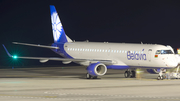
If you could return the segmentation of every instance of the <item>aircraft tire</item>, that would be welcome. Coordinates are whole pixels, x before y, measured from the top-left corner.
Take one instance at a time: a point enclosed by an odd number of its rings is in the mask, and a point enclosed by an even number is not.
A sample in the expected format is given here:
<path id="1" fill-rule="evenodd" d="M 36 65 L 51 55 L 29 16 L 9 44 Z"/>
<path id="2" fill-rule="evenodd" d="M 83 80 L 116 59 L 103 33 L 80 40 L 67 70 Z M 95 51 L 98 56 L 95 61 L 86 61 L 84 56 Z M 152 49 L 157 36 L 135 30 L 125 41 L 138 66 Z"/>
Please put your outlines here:
<path id="1" fill-rule="evenodd" d="M 135 78 L 136 76 L 136 72 L 135 71 L 131 71 L 131 78 Z"/>
<path id="2" fill-rule="evenodd" d="M 164 78 L 163 76 L 160 77 L 162 81 Z"/>
<path id="3" fill-rule="evenodd" d="M 86 77 L 87 79 L 91 79 L 93 77 L 88 73 L 87 72 Z"/>
<path id="4" fill-rule="evenodd" d="M 161 77 L 159 76 L 158 75 L 157 80 L 161 80 Z"/>
<path id="5" fill-rule="evenodd" d="M 129 78 L 130 76 L 130 72 L 129 71 L 125 71 L 124 75 L 126 77 L 124 78 Z"/>

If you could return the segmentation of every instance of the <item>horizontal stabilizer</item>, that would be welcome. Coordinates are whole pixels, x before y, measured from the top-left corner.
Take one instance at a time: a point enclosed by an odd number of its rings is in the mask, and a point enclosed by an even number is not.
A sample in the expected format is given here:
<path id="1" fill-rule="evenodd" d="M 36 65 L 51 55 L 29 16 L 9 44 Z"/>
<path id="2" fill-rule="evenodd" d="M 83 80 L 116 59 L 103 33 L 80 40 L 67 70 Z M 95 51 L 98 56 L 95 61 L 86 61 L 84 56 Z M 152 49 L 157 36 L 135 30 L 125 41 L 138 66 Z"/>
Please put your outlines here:
<path id="1" fill-rule="evenodd" d="M 37 44 L 33 44 L 23 43 L 16 42 L 12 42 L 13 44 L 17 44 L 30 46 L 40 47 L 45 48 L 58 49 L 59 49 L 59 47 L 49 46 L 41 45 Z"/>

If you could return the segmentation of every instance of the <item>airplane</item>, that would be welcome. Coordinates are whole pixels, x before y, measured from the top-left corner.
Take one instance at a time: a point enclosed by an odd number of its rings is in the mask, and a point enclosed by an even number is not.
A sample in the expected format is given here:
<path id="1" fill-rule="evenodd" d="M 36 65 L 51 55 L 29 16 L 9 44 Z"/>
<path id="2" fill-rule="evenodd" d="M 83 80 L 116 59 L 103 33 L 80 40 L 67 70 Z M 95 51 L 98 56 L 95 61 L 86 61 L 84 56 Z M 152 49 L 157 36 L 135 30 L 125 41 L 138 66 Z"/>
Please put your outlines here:
<path id="1" fill-rule="evenodd" d="M 86 70 L 87 70 L 86 78 L 89 79 L 97 79 L 98 76 L 102 76 L 106 74 L 107 73 L 107 69 L 111 69 L 120 70 L 126 69 L 124 76 L 127 78 L 135 78 L 136 76 L 136 71 L 134 71 L 138 68 L 143 68 L 147 69 L 148 72 L 154 74 L 158 74 L 160 75 L 156 78 L 159 80 L 163 80 L 163 76 L 162 74 L 164 70 L 178 67 L 179 68 L 178 64 L 180 63 L 180 58 L 175 54 L 173 49 L 171 46 L 167 46 L 158 44 L 128 43 L 120 43 L 98 42 L 88 42 L 90 41 L 84 42 L 77 42 L 73 41 L 66 35 L 59 17 L 54 5 L 50 5 L 51 21 L 52 25 L 52 29 L 54 41 L 51 46 L 35 44 L 23 43 L 17 42 L 13 42 L 13 44 L 17 44 L 31 46 L 46 48 L 50 49 L 59 55 L 63 57 L 64 58 L 54 57 L 26 57 L 12 56 L 8 51 L 4 45 L 3 46 L 5 50 L 9 57 L 13 58 L 32 59 L 36 59 L 40 61 L 42 63 L 44 63 L 50 60 L 58 61 L 62 61 L 62 63 L 67 64 L 74 62 L 81 65 L 86 66 L 87 66 Z"/>

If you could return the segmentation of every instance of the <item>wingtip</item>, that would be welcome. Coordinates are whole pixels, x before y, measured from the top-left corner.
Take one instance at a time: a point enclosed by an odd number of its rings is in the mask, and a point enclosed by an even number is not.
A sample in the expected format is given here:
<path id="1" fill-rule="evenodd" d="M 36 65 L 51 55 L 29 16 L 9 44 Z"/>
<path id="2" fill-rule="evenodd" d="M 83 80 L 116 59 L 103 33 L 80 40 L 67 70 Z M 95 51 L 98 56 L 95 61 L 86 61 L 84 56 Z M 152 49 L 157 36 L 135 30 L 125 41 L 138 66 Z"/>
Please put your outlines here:
<path id="1" fill-rule="evenodd" d="M 18 44 L 18 42 L 11 42 L 14 44 Z"/>
<path id="2" fill-rule="evenodd" d="M 9 53 L 4 44 L 2 44 L 6 52 L 9 57 L 11 57 L 13 56 Z"/>

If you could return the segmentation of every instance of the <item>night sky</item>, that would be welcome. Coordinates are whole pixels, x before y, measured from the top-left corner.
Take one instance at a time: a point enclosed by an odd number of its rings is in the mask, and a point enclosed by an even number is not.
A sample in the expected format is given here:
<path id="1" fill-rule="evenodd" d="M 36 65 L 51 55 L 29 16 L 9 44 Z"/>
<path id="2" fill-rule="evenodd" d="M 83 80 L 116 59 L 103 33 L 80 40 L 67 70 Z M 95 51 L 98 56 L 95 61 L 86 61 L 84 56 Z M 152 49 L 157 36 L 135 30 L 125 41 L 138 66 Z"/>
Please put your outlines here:
<path id="1" fill-rule="evenodd" d="M 110 42 L 123 43 L 121 42 L 130 43 L 144 43 L 170 45 L 175 49 L 180 47 L 180 0 L 10 0 L 0 0 L 0 43 L 5 45 L 11 54 L 16 54 L 20 56 L 32 56 L 36 57 L 40 56 L 49 57 L 60 57 L 49 49 L 33 47 L 17 45 L 12 44 L 13 41 L 20 42 L 36 44 L 49 45 L 53 42 L 53 36 L 52 32 L 50 14 L 50 10 L 49 5 L 55 5 L 57 11 L 59 15 L 64 28 L 65 32 L 72 40 L 81 41 L 90 40 L 88 41 L 103 42 Z M 62 65 L 60 61 L 56 62 L 50 61 L 44 64 L 39 63 L 39 60 L 21 60 L 23 59 L 13 60 L 8 57 L 4 50 L 2 46 L 0 46 L 0 66 L 22 66 L 45 65 Z"/>

